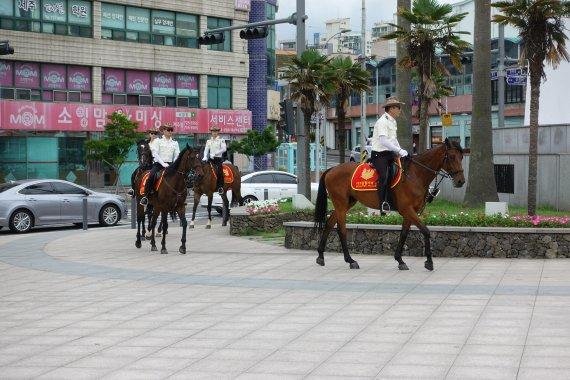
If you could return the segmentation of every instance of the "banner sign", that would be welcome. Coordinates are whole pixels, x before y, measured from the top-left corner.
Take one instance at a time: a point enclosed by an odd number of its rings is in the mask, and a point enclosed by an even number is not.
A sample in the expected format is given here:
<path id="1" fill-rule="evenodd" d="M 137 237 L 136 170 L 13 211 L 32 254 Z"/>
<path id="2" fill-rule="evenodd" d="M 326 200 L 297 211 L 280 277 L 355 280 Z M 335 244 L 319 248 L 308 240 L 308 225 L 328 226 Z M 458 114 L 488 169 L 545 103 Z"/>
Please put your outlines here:
<path id="1" fill-rule="evenodd" d="M 19 101 L 3 100 L 0 103 L 0 130 L 66 131 L 82 131 L 99 132 L 104 131 L 104 126 L 107 122 L 107 116 L 116 111 L 122 112 L 139 125 L 139 131 L 145 131 L 152 127 L 156 128 L 168 122 L 174 126 L 176 134 L 191 134 L 195 133 L 208 134 L 211 126 L 220 126 L 221 133 L 232 134 L 244 134 L 252 128 L 251 110 L 228 110 L 206 109 L 126 106 L 122 105 L 105 105 Z"/>

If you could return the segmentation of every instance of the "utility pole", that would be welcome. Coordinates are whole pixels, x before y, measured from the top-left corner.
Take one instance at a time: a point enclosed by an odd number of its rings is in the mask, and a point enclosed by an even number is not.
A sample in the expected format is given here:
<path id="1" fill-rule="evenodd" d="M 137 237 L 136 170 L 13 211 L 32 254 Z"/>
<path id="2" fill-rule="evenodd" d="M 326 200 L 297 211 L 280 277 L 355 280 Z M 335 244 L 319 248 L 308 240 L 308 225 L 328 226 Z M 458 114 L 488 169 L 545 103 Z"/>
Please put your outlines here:
<path id="1" fill-rule="evenodd" d="M 304 116 L 300 106 L 297 106 L 297 167 L 296 173 L 298 180 L 297 193 L 304 195 L 307 199 L 311 199 L 311 193 L 310 182 L 311 184 L 310 168 L 309 145 L 308 132 L 304 123 Z M 297 56 L 299 59 L 305 50 L 305 0 L 296 0 L 296 40 Z"/>
<path id="2" fill-rule="evenodd" d="M 497 74 L 498 78 L 497 88 L 498 94 L 498 128 L 504 128 L 504 116 L 505 94 L 505 47 L 504 24 L 500 23 L 498 26 L 499 30 L 499 34 L 498 45 L 499 55 L 498 70 Z"/>
<path id="3" fill-rule="evenodd" d="M 366 113 L 367 95 L 366 91 L 361 91 L 361 109 L 360 122 L 361 126 L 360 147 L 361 154 L 365 152 L 365 148 L 369 132 L 368 131 L 368 126 L 366 120 Z M 361 65 L 363 70 L 366 70 L 366 59 L 367 61 L 366 52 L 366 11 L 365 0 L 362 0 L 362 15 L 361 38 L 361 50 L 362 58 Z"/>

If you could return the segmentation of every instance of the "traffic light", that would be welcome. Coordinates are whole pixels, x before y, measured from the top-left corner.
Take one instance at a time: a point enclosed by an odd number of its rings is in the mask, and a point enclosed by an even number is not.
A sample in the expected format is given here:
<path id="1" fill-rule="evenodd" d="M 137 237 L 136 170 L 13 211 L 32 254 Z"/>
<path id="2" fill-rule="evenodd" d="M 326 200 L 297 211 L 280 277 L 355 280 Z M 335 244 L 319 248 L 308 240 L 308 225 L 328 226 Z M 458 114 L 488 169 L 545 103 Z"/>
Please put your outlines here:
<path id="1" fill-rule="evenodd" d="M 11 47 L 8 40 L 3 40 L 5 41 L 0 41 L 0 55 L 7 55 L 14 54 L 14 50 L 13 47 Z"/>
<path id="2" fill-rule="evenodd" d="M 216 33 L 211 33 L 205 34 L 202 36 L 198 38 L 198 43 L 201 45 L 209 45 L 223 43 L 225 39 L 225 36 L 223 32 L 214 32 Z"/>
<path id="3" fill-rule="evenodd" d="M 292 101 L 289 99 L 285 99 L 279 103 L 280 105 L 280 119 L 283 126 L 283 130 L 288 134 L 294 134 L 295 130 L 294 125 L 295 125 L 293 105 Z"/>
<path id="4" fill-rule="evenodd" d="M 245 29 L 240 31 L 240 38 L 243 39 L 249 40 L 250 39 L 254 39 L 263 38 L 267 37 L 269 30 L 267 26 L 258 26 L 256 27 L 249 27 Z"/>

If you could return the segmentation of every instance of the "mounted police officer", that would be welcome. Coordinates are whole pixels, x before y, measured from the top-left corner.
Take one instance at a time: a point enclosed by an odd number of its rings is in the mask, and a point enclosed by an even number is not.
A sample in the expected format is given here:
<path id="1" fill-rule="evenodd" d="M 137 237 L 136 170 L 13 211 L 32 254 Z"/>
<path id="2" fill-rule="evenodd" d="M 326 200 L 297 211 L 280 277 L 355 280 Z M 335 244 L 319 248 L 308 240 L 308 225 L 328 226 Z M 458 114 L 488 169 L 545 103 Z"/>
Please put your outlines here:
<path id="1" fill-rule="evenodd" d="M 207 140 L 205 147 L 202 161 L 205 162 L 209 161 L 212 162 L 215 168 L 217 180 L 216 185 L 219 194 L 223 194 L 224 190 L 223 189 L 223 171 L 222 166 L 223 160 L 223 156 L 227 149 L 226 144 L 224 139 L 219 136 L 220 128 L 216 126 L 212 126 L 210 129 L 211 133 L 211 138 Z"/>
<path id="2" fill-rule="evenodd" d="M 176 160 L 180 152 L 179 143 L 172 138 L 174 127 L 171 125 L 167 124 L 162 126 L 158 129 L 163 135 L 162 137 L 154 140 L 149 144 L 151 149 L 152 154 L 154 161 L 150 175 L 145 186 L 145 192 L 143 197 L 140 201 L 141 206 L 147 205 L 148 201 L 147 197 L 151 195 L 154 191 L 154 183 L 158 172 L 164 168 L 168 167 L 173 162 Z"/>
<path id="3" fill-rule="evenodd" d="M 131 189 L 128 190 L 127 195 L 134 196 L 136 192 L 135 185 L 135 179 L 138 174 L 141 170 L 148 170 L 152 166 L 152 162 L 150 162 L 150 166 L 144 166 L 145 163 L 142 163 L 140 160 L 142 158 L 139 157 L 139 165 L 133 172 L 131 176 Z M 154 141 L 158 138 L 159 132 L 157 128 L 153 127 L 147 130 L 148 137 L 144 140 L 151 146 Z"/>
<path id="4" fill-rule="evenodd" d="M 396 118 L 400 116 L 402 103 L 395 97 L 389 97 L 384 105 L 385 113 L 375 122 L 372 139 L 372 145 L 371 162 L 379 174 L 378 188 L 380 204 L 380 209 L 383 213 L 390 211 L 390 206 L 387 199 L 389 180 L 389 170 L 397 155 L 404 157 L 408 155 L 407 151 L 401 148 L 397 138 L 397 125 Z"/>

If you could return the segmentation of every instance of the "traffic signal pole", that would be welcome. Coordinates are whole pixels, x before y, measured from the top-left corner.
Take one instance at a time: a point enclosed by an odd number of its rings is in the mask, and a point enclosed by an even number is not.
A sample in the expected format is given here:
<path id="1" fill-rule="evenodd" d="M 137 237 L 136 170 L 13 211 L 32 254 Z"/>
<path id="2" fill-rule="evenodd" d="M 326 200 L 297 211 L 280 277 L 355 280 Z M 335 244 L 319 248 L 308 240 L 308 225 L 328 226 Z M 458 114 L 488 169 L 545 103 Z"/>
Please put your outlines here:
<path id="1" fill-rule="evenodd" d="M 295 25 L 298 19 L 297 15 L 294 12 L 289 18 L 270 20 L 264 21 L 245 24 L 235 25 L 232 26 L 213 29 L 206 30 L 203 34 L 211 34 L 215 33 L 240 29 L 252 28 L 260 26 L 266 26 L 287 23 Z M 308 16 L 303 16 L 303 22 Z"/>

